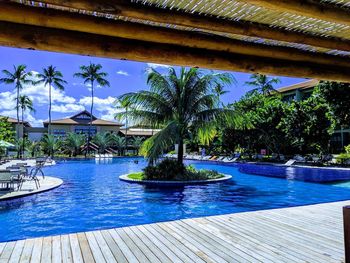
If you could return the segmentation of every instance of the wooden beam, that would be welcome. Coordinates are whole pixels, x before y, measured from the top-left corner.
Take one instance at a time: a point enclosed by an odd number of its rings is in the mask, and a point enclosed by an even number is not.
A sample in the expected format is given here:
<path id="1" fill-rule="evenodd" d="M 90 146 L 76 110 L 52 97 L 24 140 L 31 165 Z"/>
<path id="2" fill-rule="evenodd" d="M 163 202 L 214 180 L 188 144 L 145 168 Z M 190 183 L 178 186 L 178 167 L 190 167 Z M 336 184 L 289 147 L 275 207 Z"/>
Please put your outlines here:
<path id="1" fill-rule="evenodd" d="M 328 4 L 320 4 L 319 1 L 309 0 L 244 0 L 244 1 L 254 5 L 257 5 L 262 7 L 280 12 L 286 12 L 303 16 L 310 17 L 318 19 L 335 23 L 338 23 L 350 26 L 350 11 Z"/>
<path id="2" fill-rule="evenodd" d="M 132 3 L 127 0 L 111 0 L 107 1 L 101 0 L 72 0 L 68 1 L 62 0 L 42 0 L 41 2 L 76 9 L 91 11 L 144 20 L 155 22 L 195 28 L 220 33 L 236 34 L 246 36 L 303 44 L 312 46 L 339 50 L 350 51 L 350 40 L 335 38 L 329 38 L 305 34 L 303 33 L 284 30 L 270 27 L 266 25 L 247 22 L 239 22 L 195 14 L 190 14 L 185 12 L 173 10 L 169 10 Z"/>
<path id="3" fill-rule="evenodd" d="M 0 2 L 0 21 L 4 21 L 31 25 L 70 30 L 130 39 L 155 42 L 165 44 L 174 44 L 188 47 L 210 49 L 210 50 L 223 51 L 245 55 L 259 56 L 269 58 L 275 58 L 294 61 L 311 61 L 316 64 L 322 64 L 332 66 L 341 66 L 350 68 L 350 59 L 324 54 L 313 53 L 292 48 L 250 43 L 246 41 L 235 40 L 224 37 L 216 36 L 195 32 L 178 30 L 151 26 L 129 22 L 86 15 L 52 9 L 24 6 L 20 4 Z"/>
<path id="4" fill-rule="evenodd" d="M 266 59 L 253 56 L 246 56 L 225 52 L 194 48 L 186 48 L 177 45 L 161 44 L 150 42 L 130 40 L 93 34 L 83 33 L 65 30 L 40 27 L 4 22 L 0 22 L 0 45 L 5 46 L 30 49 L 35 50 L 41 50 L 110 58 L 167 64 L 205 68 L 221 70 L 237 71 L 278 75 L 296 77 L 307 77 L 320 79 L 350 82 L 349 70 L 347 68 L 323 66 L 305 62 L 298 62 L 292 63 L 289 61 L 277 59 Z"/>

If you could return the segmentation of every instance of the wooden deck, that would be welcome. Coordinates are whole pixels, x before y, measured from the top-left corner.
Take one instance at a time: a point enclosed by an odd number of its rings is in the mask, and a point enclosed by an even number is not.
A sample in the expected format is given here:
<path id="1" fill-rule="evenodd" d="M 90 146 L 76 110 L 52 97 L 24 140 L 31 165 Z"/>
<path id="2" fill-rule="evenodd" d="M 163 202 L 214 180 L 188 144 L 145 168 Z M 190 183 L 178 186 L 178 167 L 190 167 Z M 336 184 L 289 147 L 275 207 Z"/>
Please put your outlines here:
<path id="1" fill-rule="evenodd" d="M 342 206 L 350 205 L 350 201 L 317 205 L 215 216 L 199 218 L 105 230 L 15 241 L 15 242 L 0 243 L 0 262 L 42 262 L 46 263 L 55 262 L 176 262 L 327 262 L 344 262 L 343 234 L 342 221 Z"/>

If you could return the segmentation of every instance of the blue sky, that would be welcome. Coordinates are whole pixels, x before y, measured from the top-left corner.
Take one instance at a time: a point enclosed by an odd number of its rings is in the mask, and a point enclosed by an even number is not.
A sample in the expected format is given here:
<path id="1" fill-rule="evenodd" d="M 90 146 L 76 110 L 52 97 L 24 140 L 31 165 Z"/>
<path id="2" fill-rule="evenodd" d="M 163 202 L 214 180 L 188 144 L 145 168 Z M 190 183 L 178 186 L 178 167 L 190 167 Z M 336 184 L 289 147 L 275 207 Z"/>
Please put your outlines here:
<path id="1" fill-rule="evenodd" d="M 49 52 L 0 47 L 0 70 L 7 69 L 12 71 L 13 65 L 26 64 L 28 71 L 41 72 L 42 68 L 52 64 L 63 73 L 65 79 L 68 83 L 63 91 L 54 90 L 53 99 L 52 119 L 62 118 L 73 115 L 83 109 L 89 109 L 90 105 L 90 94 L 89 87 L 85 86 L 81 79 L 73 78 L 73 74 L 79 70 L 79 66 L 88 64 L 89 62 L 102 64 L 104 71 L 108 73 L 108 79 L 112 85 L 108 88 L 97 88 L 95 91 L 95 100 L 94 115 L 98 117 L 111 120 L 116 111 L 111 105 L 116 97 L 126 92 L 148 89 L 146 81 L 145 69 L 150 66 L 157 68 L 160 71 L 166 71 L 168 66 L 156 64 L 91 57 Z M 36 109 L 36 113 L 27 113 L 25 117 L 33 126 L 42 126 L 42 121 L 47 120 L 48 110 L 47 90 L 44 86 L 34 87 L 28 86 L 22 92 L 31 97 L 34 103 Z M 0 84 L 0 115 L 15 117 L 14 103 L 15 91 L 12 85 Z M 247 91 L 252 88 L 243 84 L 249 79 L 250 75 L 245 73 L 231 72 L 238 83 L 225 89 L 231 91 L 222 98 L 225 103 L 236 101 Z M 281 83 L 277 87 L 285 86 L 304 81 L 304 79 L 280 77 Z"/>

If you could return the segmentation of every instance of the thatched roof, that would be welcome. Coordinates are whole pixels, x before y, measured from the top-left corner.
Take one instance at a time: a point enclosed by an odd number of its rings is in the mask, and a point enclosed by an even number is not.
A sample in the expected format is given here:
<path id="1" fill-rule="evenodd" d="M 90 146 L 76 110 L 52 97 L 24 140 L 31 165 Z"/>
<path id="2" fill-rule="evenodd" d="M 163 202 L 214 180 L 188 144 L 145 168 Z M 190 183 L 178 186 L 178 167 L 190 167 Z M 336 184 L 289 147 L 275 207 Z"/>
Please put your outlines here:
<path id="1" fill-rule="evenodd" d="M 205 67 L 225 70 L 229 69 L 242 71 L 336 80 L 350 81 L 350 77 L 346 76 L 350 68 L 350 0 L 325 0 L 321 1 L 309 0 L 280 1 L 276 0 L 212 0 L 208 1 L 198 0 L 112 0 L 108 1 L 76 0 L 71 1 L 55 0 L 46 0 L 41 2 L 27 1 L 12 1 L 37 7 L 34 11 L 21 9 L 20 5 L 3 4 L 4 15 L 0 15 L 0 20 L 41 27 L 69 30 L 125 39 L 145 42 L 119 42 L 119 51 L 112 49 L 116 45 L 113 38 L 104 38 L 104 45 L 96 40 L 96 46 L 93 37 L 86 45 L 90 47 L 85 50 L 64 46 L 71 44 L 81 45 L 77 42 L 57 44 L 53 41 L 54 35 L 49 40 L 39 34 L 55 31 L 35 31 L 35 41 L 28 41 L 28 34 L 23 44 L 0 40 L 0 44 L 19 46 L 50 50 L 129 59 L 153 62 Z M 68 31 L 64 36 L 69 40 Z M 100 45 L 102 50 L 95 50 Z M 51 43 L 50 47 L 44 44 Z M 205 56 L 206 60 L 199 56 Z"/>

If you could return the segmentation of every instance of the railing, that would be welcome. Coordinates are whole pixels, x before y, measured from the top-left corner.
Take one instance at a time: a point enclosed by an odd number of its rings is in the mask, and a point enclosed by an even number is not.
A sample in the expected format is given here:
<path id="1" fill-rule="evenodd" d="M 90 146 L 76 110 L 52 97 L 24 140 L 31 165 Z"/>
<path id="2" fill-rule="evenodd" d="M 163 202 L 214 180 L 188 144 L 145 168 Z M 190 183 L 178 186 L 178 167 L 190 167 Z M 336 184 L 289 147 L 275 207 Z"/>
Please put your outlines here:
<path id="1" fill-rule="evenodd" d="M 350 206 L 344 206 L 343 209 L 343 217 L 344 235 L 345 254 L 345 261 L 346 263 L 350 263 Z"/>

